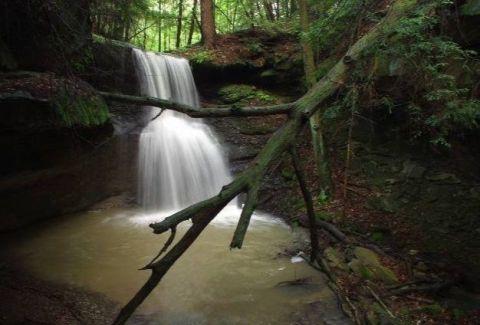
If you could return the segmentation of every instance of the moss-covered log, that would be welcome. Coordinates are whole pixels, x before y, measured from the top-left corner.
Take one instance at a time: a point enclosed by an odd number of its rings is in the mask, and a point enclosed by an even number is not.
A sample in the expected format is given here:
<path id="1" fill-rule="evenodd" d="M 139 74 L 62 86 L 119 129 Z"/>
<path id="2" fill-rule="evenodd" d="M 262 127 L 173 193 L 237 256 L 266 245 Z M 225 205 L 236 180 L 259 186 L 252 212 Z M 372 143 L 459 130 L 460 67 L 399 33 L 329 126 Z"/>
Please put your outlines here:
<path id="1" fill-rule="evenodd" d="M 122 94 L 118 94 L 106 92 L 98 92 L 98 94 L 108 101 L 115 101 L 132 104 L 147 106 L 152 106 L 175 111 L 186 114 L 193 118 L 216 117 L 228 117 L 235 116 L 239 117 L 246 116 L 260 116 L 280 114 L 288 114 L 294 105 L 294 103 L 281 104 L 277 105 L 258 107 L 235 107 L 207 108 L 197 109 L 187 105 L 166 100 L 153 97 L 143 96 L 145 97 L 135 96 L 131 96 Z"/>
<path id="2" fill-rule="evenodd" d="M 193 205 L 167 218 L 161 222 L 149 225 L 155 233 L 160 234 L 174 228 L 182 222 L 192 218 L 193 224 L 179 242 L 162 258 L 148 267 L 153 272 L 147 282 L 121 311 L 113 324 L 124 324 L 130 316 L 161 280 L 164 275 L 175 262 L 190 246 L 222 208 L 226 206 L 234 197 L 241 193 L 247 193 L 247 200 L 234 236 L 230 246 L 234 248 L 241 248 L 256 202 L 256 195 L 262 179 L 273 163 L 282 157 L 284 153 L 292 149 L 295 144 L 300 133 L 314 113 L 321 108 L 321 103 L 332 95 L 343 86 L 349 69 L 345 62 L 355 62 L 364 50 L 381 36 L 381 28 L 386 25 L 391 25 L 417 4 L 415 0 L 396 0 L 392 6 L 387 16 L 376 26 L 356 42 L 339 62 L 297 102 L 282 107 L 282 111 L 287 109 L 289 113 L 289 118 L 282 127 L 275 132 L 255 159 L 250 167 L 236 177 L 234 181 L 222 189 L 218 195 Z M 211 110 L 208 114 L 195 111 L 188 107 L 157 99 L 126 96 L 100 93 L 106 99 L 127 101 L 134 103 L 172 109 L 186 113 L 193 117 L 206 116 L 235 116 L 235 109 L 225 110 L 217 109 Z M 277 113 L 278 106 L 263 109 L 265 114 Z M 253 109 L 242 108 L 244 115 L 255 115 Z"/>

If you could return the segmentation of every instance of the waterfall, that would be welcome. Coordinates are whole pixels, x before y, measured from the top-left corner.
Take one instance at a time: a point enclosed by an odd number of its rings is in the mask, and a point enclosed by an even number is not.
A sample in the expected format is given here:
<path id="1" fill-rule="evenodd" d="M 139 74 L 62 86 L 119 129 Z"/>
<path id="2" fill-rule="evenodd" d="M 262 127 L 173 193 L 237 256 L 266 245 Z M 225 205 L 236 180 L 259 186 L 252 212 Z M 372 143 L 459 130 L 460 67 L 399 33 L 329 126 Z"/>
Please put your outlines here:
<path id="1" fill-rule="evenodd" d="M 175 211 L 212 196 L 218 194 L 222 187 L 231 181 L 231 176 L 220 146 L 213 133 L 208 126 L 198 119 L 193 119 L 181 113 L 166 110 L 157 118 L 150 122 L 141 133 L 139 147 L 139 185 L 138 189 L 140 202 L 146 212 L 170 212 Z M 177 102 L 199 108 L 199 98 L 189 64 L 187 60 L 167 55 L 161 55 L 134 49 L 133 55 L 142 95 L 150 96 Z M 149 106 L 147 117 L 150 120 L 157 116 L 160 110 Z"/>

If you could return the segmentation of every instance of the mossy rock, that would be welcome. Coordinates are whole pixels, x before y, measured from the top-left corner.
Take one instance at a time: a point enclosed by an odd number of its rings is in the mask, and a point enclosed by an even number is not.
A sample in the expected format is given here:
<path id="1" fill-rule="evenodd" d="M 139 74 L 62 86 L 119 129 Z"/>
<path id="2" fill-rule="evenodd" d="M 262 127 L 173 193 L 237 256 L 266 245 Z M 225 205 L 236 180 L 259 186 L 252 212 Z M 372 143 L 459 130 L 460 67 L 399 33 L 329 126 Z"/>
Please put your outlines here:
<path id="1" fill-rule="evenodd" d="M 399 282 L 397 277 L 392 270 L 382 265 L 380 261 L 379 256 L 373 251 L 363 247 L 356 247 L 353 251 L 355 258 L 348 265 L 352 271 L 363 278 L 367 280 L 374 280 L 383 282 L 389 284 L 394 284 Z"/>
<path id="2" fill-rule="evenodd" d="M 218 95 L 219 95 L 222 101 L 228 104 L 239 103 L 247 103 L 250 101 L 258 101 L 264 103 L 271 103 L 276 101 L 274 96 L 267 92 L 259 89 L 253 86 L 241 84 L 232 84 L 234 85 L 229 85 L 222 88 L 218 91 Z"/>
<path id="3" fill-rule="evenodd" d="M 327 247 L 323 252 L 326 259 L 330 267 L 339 269 L 344 270 L 348 270 L 348 266 L 345 261 L 345 255 L 339 250 L 335 248 L 331 247 Z"/>
<path id="4" fill-rule="evenodd" d="M 111 115 L 105 102 L 88 83 L 76 78 L 62 78 L 53 74 L 31 73 L 21 73 L 9 74 L 9 79 L 0 84 L 0 104 L 4 109 L 4 115 L 9 110 L 20 126 L 23 122 L 24 127 L 42 128 L 85 127 L 90 127 L 103 125 L 109 121 Z"/>

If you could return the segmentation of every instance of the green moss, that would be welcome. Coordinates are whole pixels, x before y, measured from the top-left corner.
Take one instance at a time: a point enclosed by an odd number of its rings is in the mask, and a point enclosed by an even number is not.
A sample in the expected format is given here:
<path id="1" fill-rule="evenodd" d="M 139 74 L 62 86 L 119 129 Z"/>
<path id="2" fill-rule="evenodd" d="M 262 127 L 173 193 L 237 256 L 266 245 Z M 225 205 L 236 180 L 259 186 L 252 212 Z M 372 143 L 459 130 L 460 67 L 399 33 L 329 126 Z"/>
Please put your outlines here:
<path id="1" fill-rule="evenodd" d="M 398 279 L 393 271 L 386 267 L 381 264 L 379 257 L 376 253 L 366 248 L 362 247 L 355 247 L 353 251 L 356 258 L 349 263 L 349 267 L 357 274 L 365 279 L 382 281 L 382 282 L 390 284 L 398 283 Z"/>
<path id="2" fill-rule="evenodd" d="M 229 104 L 236 103 L 247 103 L 251 101 L 255 101 L 266 104 L 275 102 L 276 98 L 271 94 L 265 91 L 258 89 L 254 86 L 239 84 L 235 84 L 233 85 L 229 85 L 222 88 L 218 91 L 219 95 L 224 102 Z"/>
<path id="3" fill-rule="evenodd" d="M 93 126 L 101 125 L 108 121 L 110 117 L 109 111 L 107 106 L 103 99 L 97 96 L 86 96 L 72 97 L 63 94 L 55 98 L 53 102 L 56 110 L 62 122 L 65 126 L 70 127 L 75 125 L 88 127 Z"/>

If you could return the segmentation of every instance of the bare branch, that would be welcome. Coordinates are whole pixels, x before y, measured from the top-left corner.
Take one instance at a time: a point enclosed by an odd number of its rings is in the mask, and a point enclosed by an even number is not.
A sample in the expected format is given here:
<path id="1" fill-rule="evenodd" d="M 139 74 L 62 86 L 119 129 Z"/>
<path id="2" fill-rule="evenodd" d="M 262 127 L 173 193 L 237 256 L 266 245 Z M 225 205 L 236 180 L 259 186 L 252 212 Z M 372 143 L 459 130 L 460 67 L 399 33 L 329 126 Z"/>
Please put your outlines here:
<path id="1" fill-rule="evenodd" d="M 313 264 L 317 258 L 319 250 L 318 249 L 318 236 L 316 226 L 316 218 L 311 194 L 307 187 L 307 185 L 302 167 L 301 166 L 295 146 L 293 145 L 291 149 L 291 157 L 295 172 L 302 194 L 306 207 L 309 221 L 311 248 L 310 260 Z"/>
<path id="2" fill-rule="evenodd" d="M 140 269 L 141 270 L 151 269 L 152 268 L 152 264 L 164 253 L 166 252 L 169 247 L 172 243 L 176 235 L 176 226 L 175 226 L 171 228 L 171 233 L 168 239 L 161 250 L 160 251 L 146 266 Z"/>
<path id="3" fill-rule="evenodd" d="M 257 182 L 247 193 L 247 198 L 245 203 L 238 223 L 231 243 L 229 248 L 236 248 L 241 249 L 250 221 L 251 217 L 255 210 L 257 205 L 258 197 L 259 184 Z"/>

